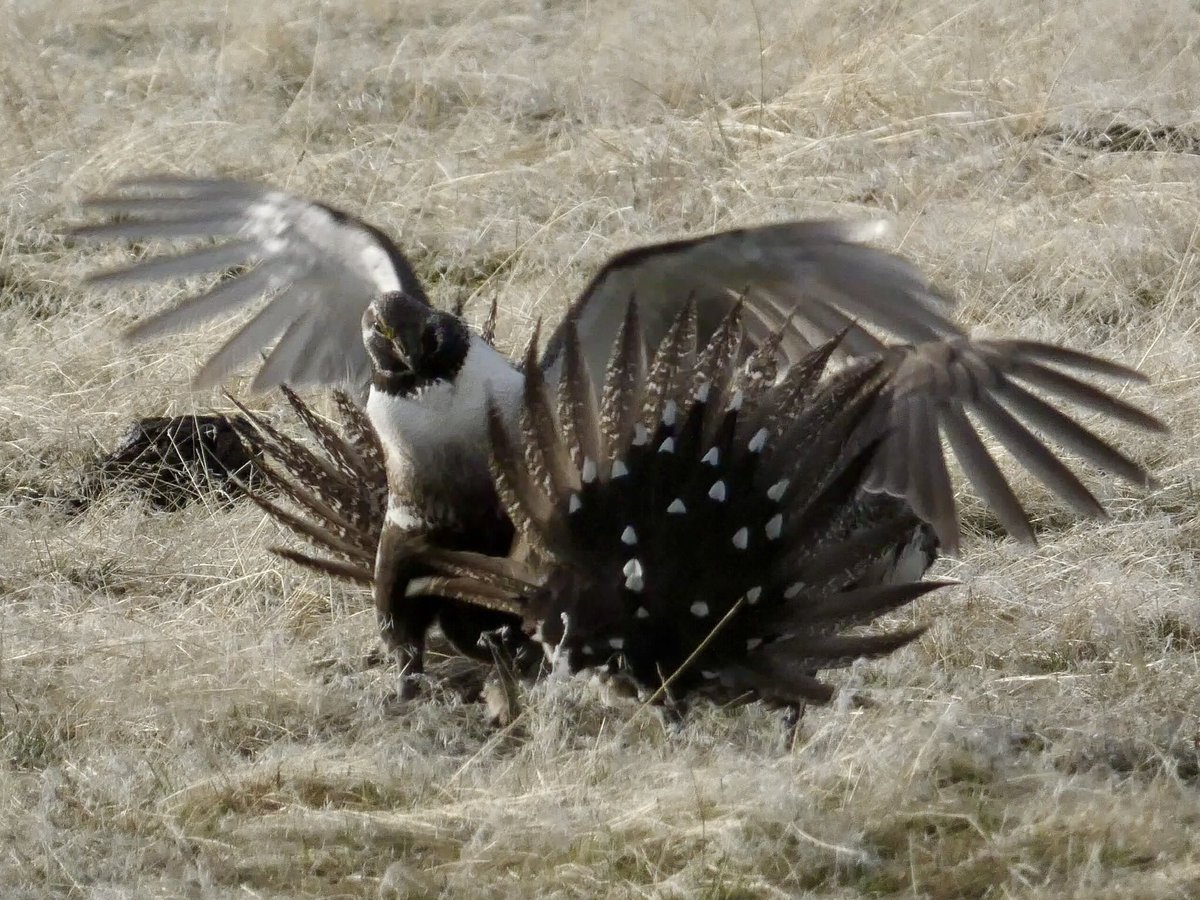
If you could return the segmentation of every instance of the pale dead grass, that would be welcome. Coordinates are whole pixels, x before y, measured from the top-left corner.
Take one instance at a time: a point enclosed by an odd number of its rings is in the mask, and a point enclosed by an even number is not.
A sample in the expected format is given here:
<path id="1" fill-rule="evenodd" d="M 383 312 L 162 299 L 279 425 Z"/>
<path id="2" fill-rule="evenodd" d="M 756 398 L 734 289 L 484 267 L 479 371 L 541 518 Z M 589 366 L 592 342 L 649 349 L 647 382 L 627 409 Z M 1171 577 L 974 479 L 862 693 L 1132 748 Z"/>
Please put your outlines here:
<path id="1" fill-rule="evenodd" d="M 7 897 L 589 896 L 1198 896 L 1199 535 L 1193 476 L 1198 460 L 1200 158 L 1178 153 L 1095 153 L 1037 137 L 1040 128 L 1151 122 L 1199 130 L 1198 10 L 1188 2 L 1066 2 L 538 3 L 330 1 L 315 7 L 114 2 L 70 6 L 35 0 L 8 5 L 0 74 L 0 320 L 5 342 L 0 367 L 0 893 Z M 1095 478 L 1113 521 L 1081 524 L 1022 478 L 1043 542 L 1034 552 L 998 537 L 995 520 L 966 497 L 967 553 L 941 567 L 967 584 L 924 601 L 912 617 L 935 624 L 918 646 L 847 677 L 873 704 L 810 712 L 790 745 L 776 716 L 759 709 L 697 711 L 678 734 L 632 706 L 606 707 L 590 684 L 542 684 L 510 732 L 489 730 L 484 709 L 444 696 L 396 710 L 394 672 L 365 665 L 374 627 L 363 596 L 275 563 L 264 548 L 279 536 L 248 508 L 156 513 L 117 497 L 72 520 L 26 498 L 30 491 L 60 488 L 139 416 L 206 408 L 220 398 L 187 394 L 186 377 L 217 335 L 127 350 L 114 339 L 121 326 L 172 296 L 170 288 L 101 298 L 78 290 L 78 277 L 118 255 L 72 248 L 57 235 L 81 194 L 146 169 L 261 177 L 363 213 L 398 237 L 441 300 L 503 297 L 505 340 L 518 341 L 536 314 L 554 315 L 605 254 L 647 239 L 799 215 L 893 216 L 900 246 L 961 299 L 963 320 L 990 331 L 1064 340 L 1143 366 L 1157 386 L 1129 392 L 1175 425 L 1171 439 L 1124 438 L 1164 479 L 1150 496 Z"/>

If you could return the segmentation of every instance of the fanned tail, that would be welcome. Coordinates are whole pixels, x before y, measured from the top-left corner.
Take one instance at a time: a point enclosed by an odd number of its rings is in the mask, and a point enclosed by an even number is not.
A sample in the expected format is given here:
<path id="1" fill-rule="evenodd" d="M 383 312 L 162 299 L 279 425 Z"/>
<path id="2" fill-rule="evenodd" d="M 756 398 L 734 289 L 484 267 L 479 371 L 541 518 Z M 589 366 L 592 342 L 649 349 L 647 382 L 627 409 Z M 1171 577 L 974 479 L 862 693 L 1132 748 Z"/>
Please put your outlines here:
<path id="1" fill-rule="evenodd" d="M 857 522 L 862 486 L 887 434 L 865 431 L 887 378 L 879 360 L 855 364 L 830 378 L 822 377 L 837 340 L 817 348 L 777 380 L 759 353 L 741 362 L 741 308 L 736 306 L 702 349 L 695 346 L 695 313 L 686 305 L 646 366 L 632 301 L 605 378 L 596 437 L 591 382 L 574 329 L 567 328 L 557 412 L 536 375 L 526 390 L 520 436 L 514 437 L 494 410 L 491 419 L 495 465 L 514 519 L 527 522 L 548 556 L 536 570 L 468 554 L 431 561 L 445 576 L 422 584 L 424 590 L 519 613 L 540 641 L 576 670 L 601 666 L 628 672 L 646 693 L 678 700 L 695 693 L 725 700 L 761 698 L 784 704 L 828 700 L 833 690 L 815 673 L 894 651 L 921 635 L 923 627 L 878 627 L 878 617 L 907 605 L 945 582 L 887 584 L 866 575 L 920 524 L 900 503 L 870 522 Z M 542 468 L 532 477 L 520 462 L 536 459 Z M 745 377 L 751 365 L 766 370 L 767 376 Z"/>

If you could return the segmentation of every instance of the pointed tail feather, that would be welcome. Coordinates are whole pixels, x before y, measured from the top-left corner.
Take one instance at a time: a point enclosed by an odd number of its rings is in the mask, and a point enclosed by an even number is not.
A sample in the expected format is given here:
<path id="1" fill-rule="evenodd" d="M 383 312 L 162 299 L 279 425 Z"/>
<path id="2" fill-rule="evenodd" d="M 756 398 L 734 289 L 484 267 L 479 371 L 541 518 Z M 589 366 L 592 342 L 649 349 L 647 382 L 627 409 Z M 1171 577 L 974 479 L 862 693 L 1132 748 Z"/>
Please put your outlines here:
<path id="1" fill-rule="evenodd" d="M 299 551 L 277 550 L 277 554 L 296 563 L 346 580 L 369 583 L 386 506 L 387 485 L 372 429 L 361 414 L 349 412 L 351 402 L 343 396 L 338 406 L 343 419 L 353 422 L 344 436 L 287 388 L 284 395 L 320 449 L 312 449 L 279 431 L 261 416 L 230 397 L 251 423 L 239 429 L 239 435 L 253 453 L 260 476 L 299 509 L 293 511 L 245 485 L 242 490 L 275 521 L 328 556 L 317 556 Z"/>

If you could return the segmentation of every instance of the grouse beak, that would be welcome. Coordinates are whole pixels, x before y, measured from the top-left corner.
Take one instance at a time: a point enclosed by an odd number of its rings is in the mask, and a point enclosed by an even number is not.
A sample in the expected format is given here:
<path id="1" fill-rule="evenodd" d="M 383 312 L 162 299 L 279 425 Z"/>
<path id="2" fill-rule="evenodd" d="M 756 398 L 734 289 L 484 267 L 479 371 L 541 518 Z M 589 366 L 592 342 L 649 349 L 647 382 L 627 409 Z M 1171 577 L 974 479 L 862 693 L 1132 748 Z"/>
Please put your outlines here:
<path id="1" fill-rule="evenodd" d="M 405 346 L 405 342 L 400 334 L 394 328 L 376 318 L 372 327 L 382 337 L 387 340 L 392 350 L 395 361 L 409 371 L 413 371 L 413 361 Z"/>
<path id="2" fill-rule="evenodd" d="M 433 311 L 426 301 L 409 296 L 401 292 L 388 292 L 373 300 L 364 314 L 364 328 L 372 330 L 376 348 L 387 356 L 386 368 L 400 372 L 406 371 L 415 373 L 417 365 L 421 363 L 424 330 L 429 323 Z"/>
<path id="3" fill-rule="evenodd" d="M 408 370 L 412 372 L 414 368 L 411 356 L 406 352 L 403 341 L 392 335 L 390 342 L 395 355 L 396 360 Z"/>

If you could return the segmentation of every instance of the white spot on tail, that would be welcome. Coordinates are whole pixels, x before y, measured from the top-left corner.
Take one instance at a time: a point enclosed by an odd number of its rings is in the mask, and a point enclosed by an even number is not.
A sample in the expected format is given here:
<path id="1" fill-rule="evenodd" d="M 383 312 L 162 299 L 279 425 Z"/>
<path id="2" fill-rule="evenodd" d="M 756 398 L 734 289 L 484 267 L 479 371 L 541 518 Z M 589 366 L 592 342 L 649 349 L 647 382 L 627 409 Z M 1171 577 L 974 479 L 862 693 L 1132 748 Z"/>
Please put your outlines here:
<path id="1" fill-rule="evenodd" d="M 774 484 L 768 489 L 767 494 L 768 498 L 774 502 L 779 502 L 782 498 L 789 484 L 789 479 L 784 478 Z"/>
<path id="2" fill-rule="evenodd" d="M 632 546 L 636 544 L 638 540 L 635 529 L 631 526 L 626 526 L 620 537 L 621 542 L 628 546 Z"/>
<path id="3" fill-rule="evenodd" d="M 582 468 L 581 476 L 583 483 L 588 484 L 594 482 L 597 476 L 597 467 L 595 461 L 585 457 Z"/>
<path id="4" fill-rule="evenodd" d="M 755 586 L 748 590 L 745 595 L 746 600 L 749 605 L 755 605 L 759 600 L 761 596 L 762 590 L 761 586 Z"/>
<path id="5" fill-rule="evenodd" d="M 626 576 L 625 587 L 632 592 L 641 592 L 644 586 L 644 571 L 640 561 L 636 558 L 631 558 L 623 568 L 622 572 Z"/>
<path id="6" fill-rule="evenodd" d="M 735 547 L 740 550 L 745 550 L 748 545 L 748 530 L 745 526 L 736 531 L 732 538 L 732 542 Z"/>
<path id="7" fill-rule="evenodd" d="M 639 606 L 635 612 L 635 617 L 638 619 L 646 619 L 650 617 L 649 611 L 644 607 Z"/>
<path id="8" fill-rule="evenodd" d="M 775 540 L 780 537 L 782 530 L 782 515 L 777 513 L 767 522 L 764 530 L 768 539 Z"/>
<path id="9" fill-rule="evenodd" d="M 754 434 L 749 443 L 748 448 L 752 453 L 759 453 L 765 448 L 769 435 L 769 430 L 763 426 Z"/>
<path id="10" fill-rule="evenodd" d="M 690 607 L 690 611 L 692 615 L 698 618 L 704 618 L 708 616 L 709 610 L 707 603 L 700 601 L 695 601 Z"/>
<path id="11" fill-rule="evenodd" d="M 721 480 L 717 480 L 711 487 L 707 495 L 716 502 L 725 502 L 727 495 L 726 484 Z"/>
<path id="12" fill-rule="evenodd" d="M 742 408 L 744 400 L 744 391 L 740 390 L 736 390 L 728 406 L 728 411 L 733 412 L 738 411 Z"/>
<path id="13" fill-rule="evenodd" d="M 660 445 L 657 452 L 664 453 L 674 453 L 675 449 L 675 441 L 673 437 L 667 437 Z"/>
<path id="14" fill-rule="evenodd" d="M 664 406 L 661 418 L 662 424 L 668 427 L 674 426 L 677 415 L 677 406 L 674 400 L 667 400 Z"/>
<path id="15" fill-rule="evenodd" d="M 709 397 L 711 386 L 709 382 L 704 382 L 697 388 L 695 396 L 698 403 L 706 403 Z"/>
<path id="16" fill-rule="evenodd" d="M 645 426 L 640 423 L 635 423 L 634 436 L 632 442 L 633 446 L 642 446 L 648 443 L 649 437 L 649 433 Z"/>
<path id="17" fill-rule="evenodd" d="M 572 493 L 569 499 L 568 506 L 568 513 L 572 514 L 580 510 L 582 506 L 581 499 L 577 493 Z"/>
<path id="18" fill-rule="evenodd" d="M 798 581 L 789 586 L 784 593 L 784 597 L 787 599 L 793 599 L 797 596 L 804 590 L 805 586 L 804 582 Z"/>
<path id="19" fill-rule="evenodd" d="M 685 514 L 687 511 L 686 507 L 681 498 L 677 498 L 667 507 L 667 511 L 669 514 L 680 515 Z"/>
<path id="20" fill-rule="evenodd" d="M 703 456 L 701 462 L 713 466 L 719 465 L 719 460 L 720 454 L 718 448 L 714 446 Z"/>
<path id="21" fill-rule="evenodd" d="M 611 648 L 616 650 L 620 650 L 624 648 L 625 642 L 623 638 L 617 637 L 609 639 L 608 643 Z"/>
<path id="22" fill-rule="evenodd" d="M 628 475 L 629 471 L 627 467 L 620 459 L 613 462 L 611 473 L 611 478 L 614 479 L 620 478 Z"/>
<path id="23" fill-rule="evenodd" d="M 752 651 L 763 644 L 762 638 L 757 637 L 753 638 L 747 639 L 746 644 L 746 651 Z"/>

